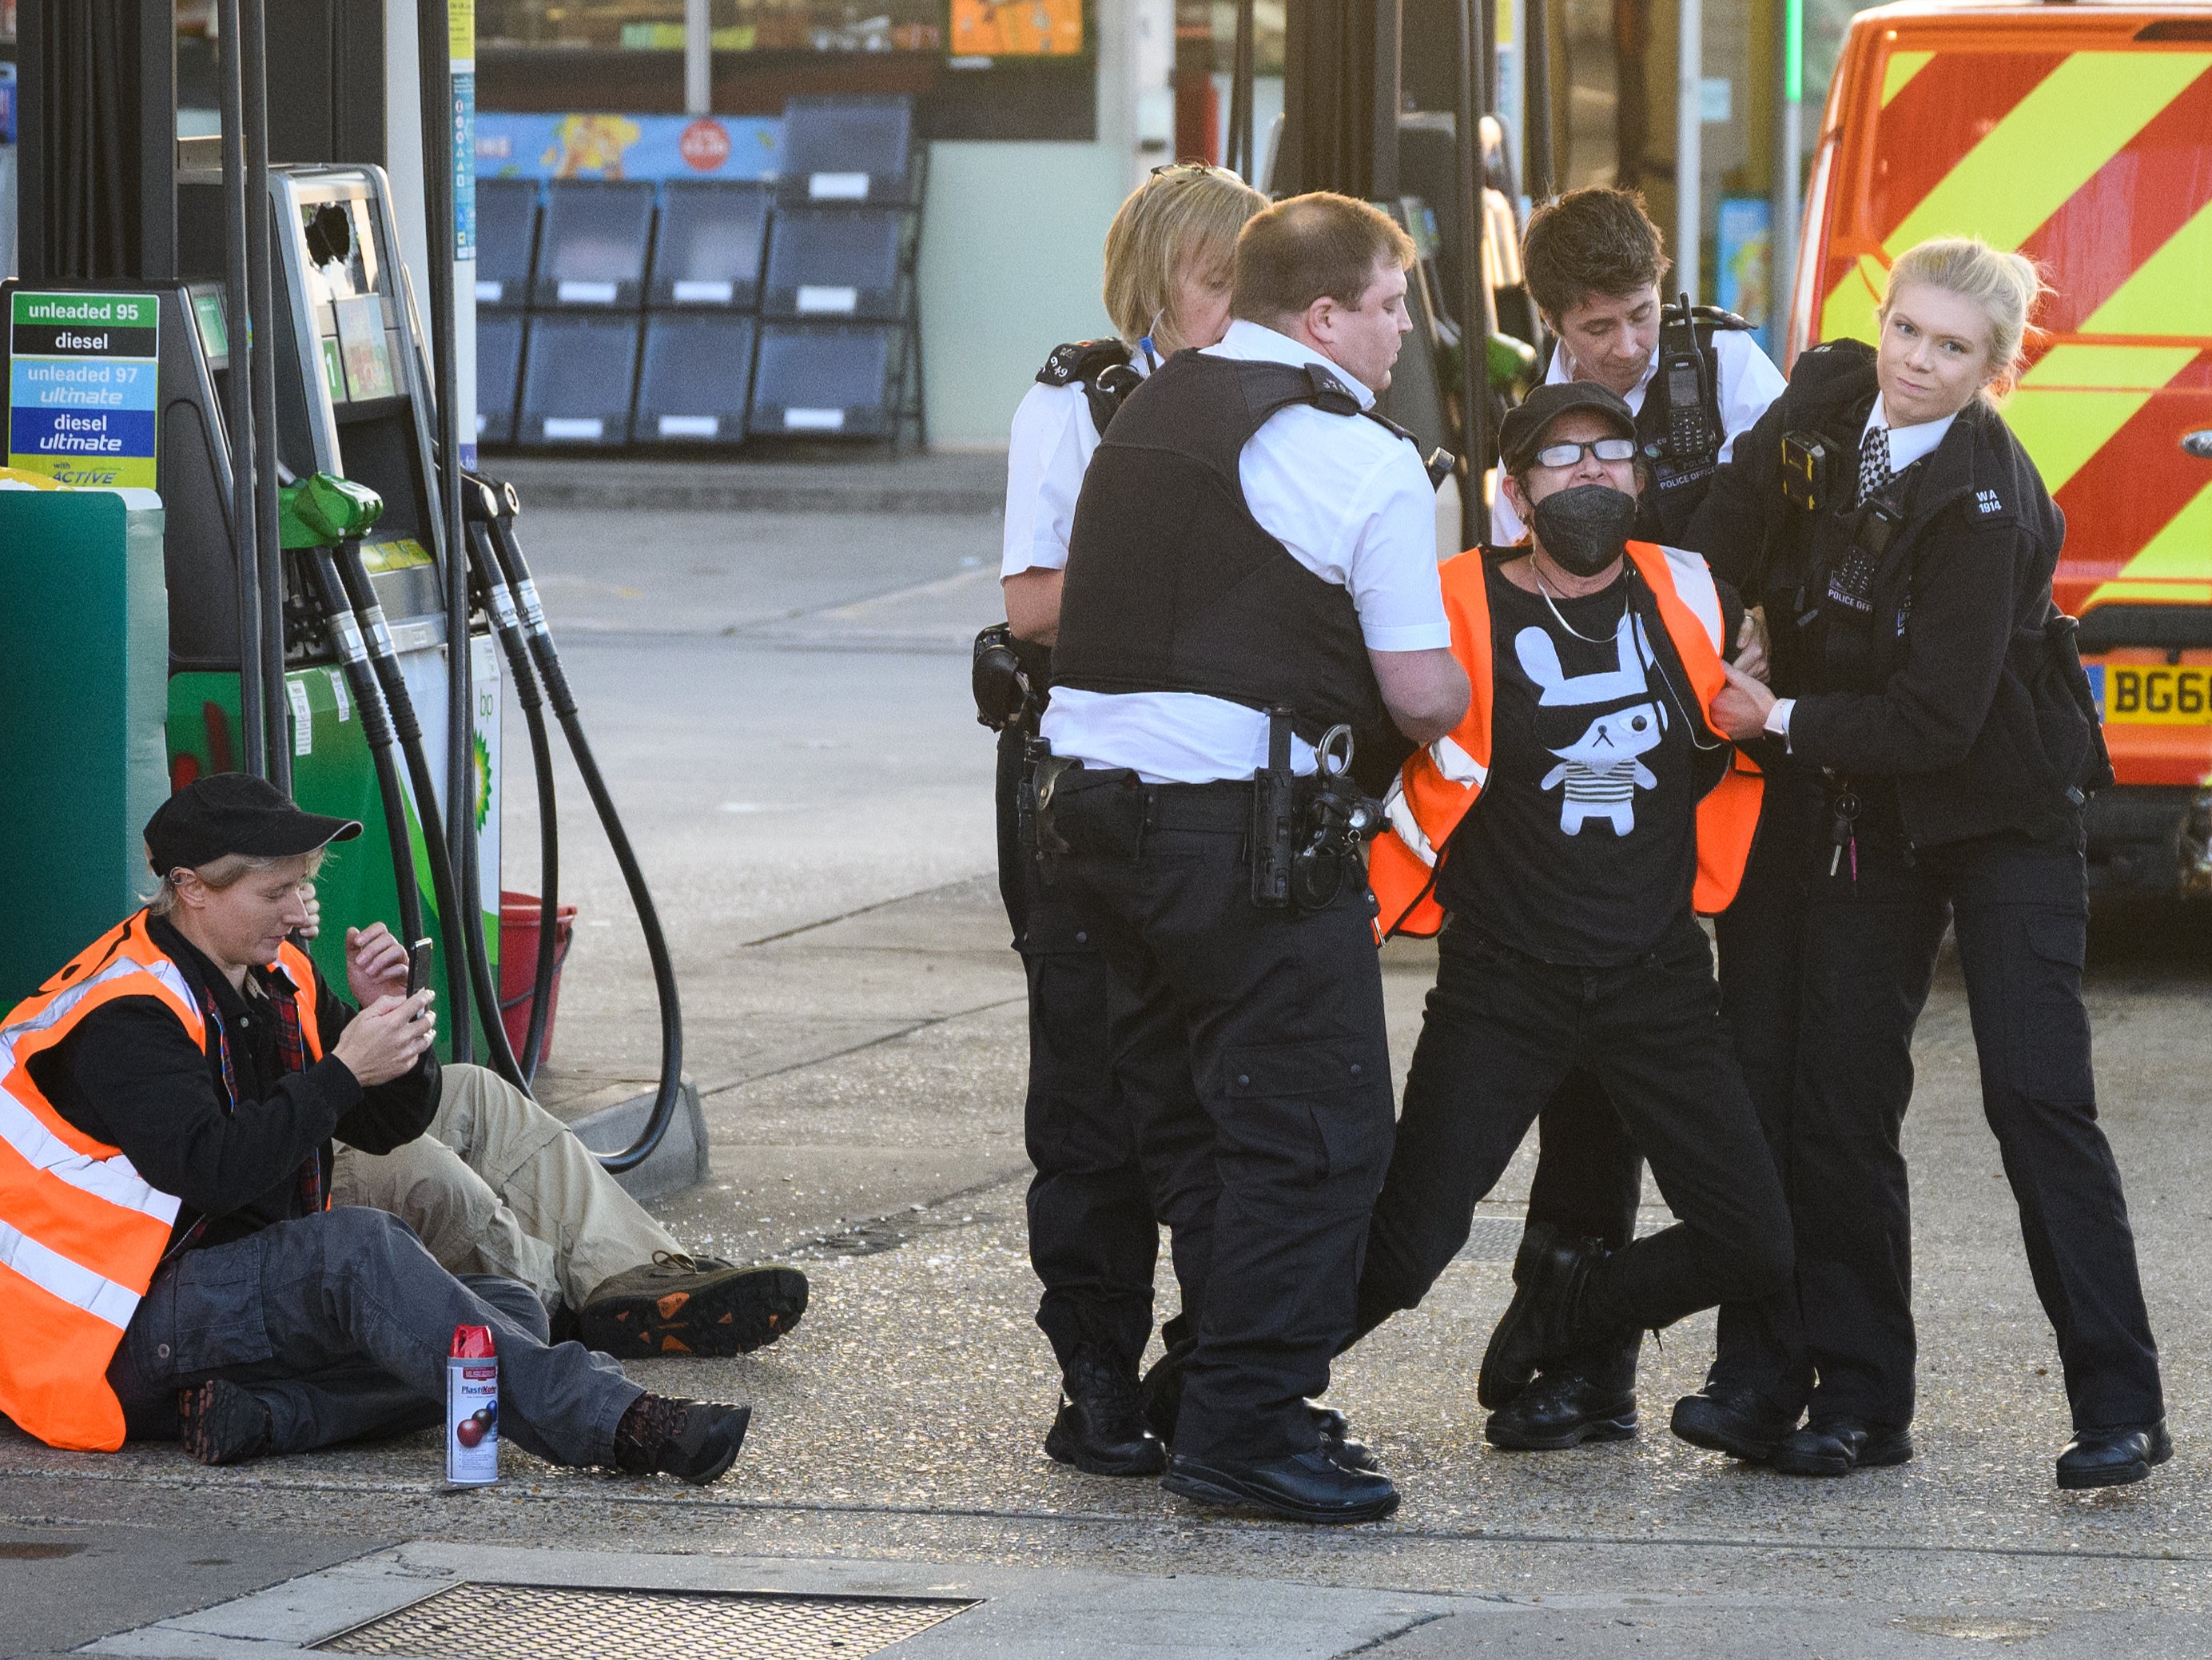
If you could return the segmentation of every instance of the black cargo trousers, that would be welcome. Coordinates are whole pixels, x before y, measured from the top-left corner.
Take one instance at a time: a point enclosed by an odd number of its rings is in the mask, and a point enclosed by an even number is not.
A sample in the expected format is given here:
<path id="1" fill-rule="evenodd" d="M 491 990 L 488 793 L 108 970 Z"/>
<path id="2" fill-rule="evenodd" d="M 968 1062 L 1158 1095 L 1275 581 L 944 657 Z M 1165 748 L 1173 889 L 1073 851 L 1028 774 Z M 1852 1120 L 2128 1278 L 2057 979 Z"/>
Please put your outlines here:
<path id="1" fill-rule="evenodd" d="M 2160 1372 L 2118 1169 L 2097 1117 L 2089 1023 L 2081 993 L 2088 908 L 2078 823 L 2070 842 L 2009 834 L 1917 849 L 1876 832 L 1858 836 L 1855 864 L 1831 870 L 1825 850 L 1812 861 L 1799 988 L 1798 1052 L 1785 1150 L 1797 1249 L 1802 1335 L 1724 1322 L 1716 1371 L 1779 1395 L 1795 1391 L 1814 1421 L 1851 1417 L 1883 1426 L 1908 1425 L 1916 1406 L 1909 1185 L 1899 1137 L 1914 1083 L 1911 1043 L 1948 926 L 1954 936 L 1978 1063 L 1984 1110 L 2014 1198 L 2032 1280 L 2053 1329 L 2076 1431 L 2145 1427 L 2165 1416 Z"/>
<path id="2" fill-rule="evenodd" d="M 1766 757 L 1766 789 L 1755 840 L 1733 903 L 1715 920 L 1721 1006 L 1731 1033 L 1736 1058 L 1778 1171 L 1789 1178 L 1802 946 L 1812 879 L 1827 829 L 1826 797 L 1815 772 L 1775 755 Z M 1593 1070 L 1573 1073 L 1545 1105 L 1539 1117 L 1540 1154 L 1530 1189 L 1528 1218 L 1620 1250 L 1635 1237 L 1644 1160 Z M 1754 1389 L 1782 1411 L 1802 1406 L 1803 1389 L 1766 1365 L 1729 1365 L 1747 1352 L 1730 1340 L 1741 1330 L 1759 1352 L 1791 1351 L 1799 1346 L 1793 1298 L 1768 1298 L 1756 1304 L 1735 1300 L 1721 1305 L 1718 1359 L 1710 1382 L 1716 1387 Z"/>
<path id="3" fill-rule="evenodd" d="M 1028 982 L 1030 1055 L 1024 1116 L 1025 1146 L 1036 1172 L 1026 1199 L 1030 1253 L 1042 1292 L 1036 1317 L 1065 1373 L 1085 1347 L 1105 1351 L 1125 1371 L 1134 1372 L 1151 1335 L 1158 1229 L 1135 1141 L 1109 1064 L 1108 1010 L 1113 974 L 1061 887 L 1048 880 L 1019 832 L 1018 806 L 1025 763 L 1026 723 L 1015 721 L 998 734 L 996 795 L 1000 888 Z"/>
<path id="4" fill-rule="evenodd" d="M 1190 1333 L 1173 1450 L 1190 1458 L 1261 1461 L 1314 1449 L 1318 1437 L 1306 1399 L 1326 1389 L 1330 1359 L 1350 1332 L 1367 1224 L 1393 1146 L 1393 1104 L 1372 897 L 1355 868 L 1331 904 L 1317 909 L 1261 908 L 1250 897 L 1249 783 L 1145 786 L 1129 771 L 1076 769 L 1054 781 L 1050 830 L 1066 847 L 1048 860 L 1113 967 L 1112 1069 L 1170 1241 Z"/>

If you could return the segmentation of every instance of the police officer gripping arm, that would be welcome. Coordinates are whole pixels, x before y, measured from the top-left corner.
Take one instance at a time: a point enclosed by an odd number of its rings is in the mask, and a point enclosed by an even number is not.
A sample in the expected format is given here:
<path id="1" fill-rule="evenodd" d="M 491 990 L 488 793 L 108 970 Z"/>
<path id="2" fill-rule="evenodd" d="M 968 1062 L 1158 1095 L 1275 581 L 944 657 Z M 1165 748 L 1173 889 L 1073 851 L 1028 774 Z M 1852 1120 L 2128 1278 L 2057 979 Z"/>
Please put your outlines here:
<path id="1" fill-rule="evenodd" d="M 2056 1331 L 2075 1435 L 2057 1461 L 2057 1485 L 2075 1489 L 2139 1481 L 2171 1454 L 2157 1365 L 2118 1172 L 2096 1117 L 2088 1023 L 2080 992 L 2087 919 L 2081 809 L 2085 792 L 2111 777 L 2070 628 L 2051 597 L 2064 520 L 1985 389 L 2012 374 L 2039 280 L 2027 259 L 1960 238 L 1920 244 L 1892 267 L 1875 349 L 1838 341 L 1810 353 L 1708 508 L 1739 554 L 1765 549 L 1760 577 L 1778 617 L 1775 691 L 1737 679 L 1716 709 L 1732 736 L 1770 735 L 1822 781 L 1824 826 L 1810 852 L 1790 1146 L 1803 1325 L 1796 1349 L 1770 1328 L 1724 1327 L 1715 1376 L 1765 1377 L 1807 1409 L 1807 1425 L 1712 1412 L 1728 1450 L 1797 1474 L 1832 1475 L 1911 1457 L 1915 1363 L 1906 1173 L 1898 1140 L 1912 1087 L 1911 1042 L 1948 921 L 1956 933 L 1989 1121 L 2000 1143 L 2036 1286 Z"/>
<path id="2" fill-rule="evenodd" d="M 1392 1144 L 1392 1091 L 1371 905 L 1357 848 L 1374 813 L 1349 773 L 1379 785 L 1413 745 L 1443 736 L 1465 710 L 1468 681 L 1451 656 L 1433 553 L 1433 495 L 1414 445 L 1368 413 L 1411 325 L 1403 303 L 1413 244 L 1383 214 L 1352 198 L 1317 192 L 1273 205 L 1248 223 L 1237 243 L 1231 326 L 1217 347 L 1176 355 L 1129 397 L 1091 465 L 1075 516 L 1037 793 L 1040 842 L 1116 975 L 1112 1040 L 1115 1079 L 1171 1236 L 1191 1335 L 1171 1355 L 1183 1381 L 1165 1487 L 1188 1498 L 1313 1522 L 1352 1522 L 1387 1516 L 1398 1499 L 1389 1477 L 1333 1456 L 1310 1398 L 1326 1387 L 1329 1359 L 1351 1329 L 1360 1244 Z"/>
<path id="3" fill-rule="evenodd" d="M 1110 974 L 1060 889 L 1043 880 L 1018 801 L 1028 751 L 1049 696 L 1066 548 L 1085 471 L 1123 398 L 1158 364 L 1182 348 L 1213 345 L 1226 330 L 1236 234 L 1267 199 L 1232 173 L 1193 162 L 1157 168 L 1121 207 L 1106 236 L 1104 301 L 1123 337 L 1056 348 L 1018 410 L 1011 433 L 1002 580 L 1009 620 L 977 638 L 978 716 L 999 728 L 997 796 L 1000 887 L 1028 979 L 1030 1043 L 1024 1138 L 1036 1172 L 1027 1200 L 1031 1262 L 1043 1290 L 1036 1319 L 1051 1343 L 1062 1376 L 1061 1404 L 1044 1446 L 1050 1456 L 1095 1475 L 1158 1475 L 1165 1450 L 1146 1426 L 1139 1393 L 1139 1365 L 1150 1334 L 1158 1225 L 1108 1062 L 1106 1009 Z"/>

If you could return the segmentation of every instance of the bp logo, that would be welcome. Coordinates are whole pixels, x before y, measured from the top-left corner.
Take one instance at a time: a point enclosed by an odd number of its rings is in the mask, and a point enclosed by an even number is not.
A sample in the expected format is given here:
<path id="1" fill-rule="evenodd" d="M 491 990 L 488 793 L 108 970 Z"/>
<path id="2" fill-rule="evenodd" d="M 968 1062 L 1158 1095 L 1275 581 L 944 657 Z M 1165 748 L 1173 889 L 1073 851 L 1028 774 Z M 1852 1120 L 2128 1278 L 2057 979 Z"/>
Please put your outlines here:
<path id="1" fill-rule="evenodd" d="M 491 763 L 487 739 L 481 732 L 473 734 L 471 777 L 473 818 L 476 830 L 481 836 L 488 821 L 491 788 Z"/>

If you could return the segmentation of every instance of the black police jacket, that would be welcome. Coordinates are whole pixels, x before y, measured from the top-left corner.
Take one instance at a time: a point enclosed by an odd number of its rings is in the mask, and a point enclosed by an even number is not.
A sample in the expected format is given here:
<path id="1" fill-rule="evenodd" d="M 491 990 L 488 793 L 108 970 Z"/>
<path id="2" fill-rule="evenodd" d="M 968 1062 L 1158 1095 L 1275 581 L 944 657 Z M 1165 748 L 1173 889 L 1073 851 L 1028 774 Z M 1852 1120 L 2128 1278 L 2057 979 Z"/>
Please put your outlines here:
<path id="1" fill-rule="evenodd" d="M 1738 445 L 1713 482 L 1686 537 L 1722 577 L 1763 600 L 1778 644 L 1777 693 L 1797 697 L 1789 726 L 1791 756 L 1852 778 L 1892 780 L 1905 834 L 1915 844 L 1936 845 L 2011 830 L 2046 834 L 2066 824 L 2092 775 L 2097 739 L 2053 645 L 2051 582 L 2065 524 L 2031 460 L 1994 406 L 1972 401 L 1901 489 L 1905 520 L 1875 574 L 1867 654 L 1850 685 L 1836 685 L 1816 654 L 1779 649 L 1797 619 L 1826 591 L 1820 522 L 1782 493 L 1782 435 L 1808 429 L 1842 440 L 1829 483 L 1846 498 L 1853 489 L 1857 435 L 1875 392 L 1873 349 L 1845 340 L 1803 353 L 1784 394 Z"/>

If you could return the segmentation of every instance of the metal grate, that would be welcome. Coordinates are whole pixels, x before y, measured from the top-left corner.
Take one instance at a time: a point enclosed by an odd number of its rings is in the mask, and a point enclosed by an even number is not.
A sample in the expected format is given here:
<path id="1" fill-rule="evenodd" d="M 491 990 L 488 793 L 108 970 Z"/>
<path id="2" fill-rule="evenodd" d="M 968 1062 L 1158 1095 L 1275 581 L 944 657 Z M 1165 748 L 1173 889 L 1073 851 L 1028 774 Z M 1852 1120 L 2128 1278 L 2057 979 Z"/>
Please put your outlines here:
<path id="1" fill-rule="evenodd" d="M 844 1660 L 874 1654 L 976 1605 L 974 1600 L 611 1590 L 469 1583 L 446 1590 L 313 1645 L 318 1650 L 361 1655 L 422 1657 L 436 1660 Z"/>

